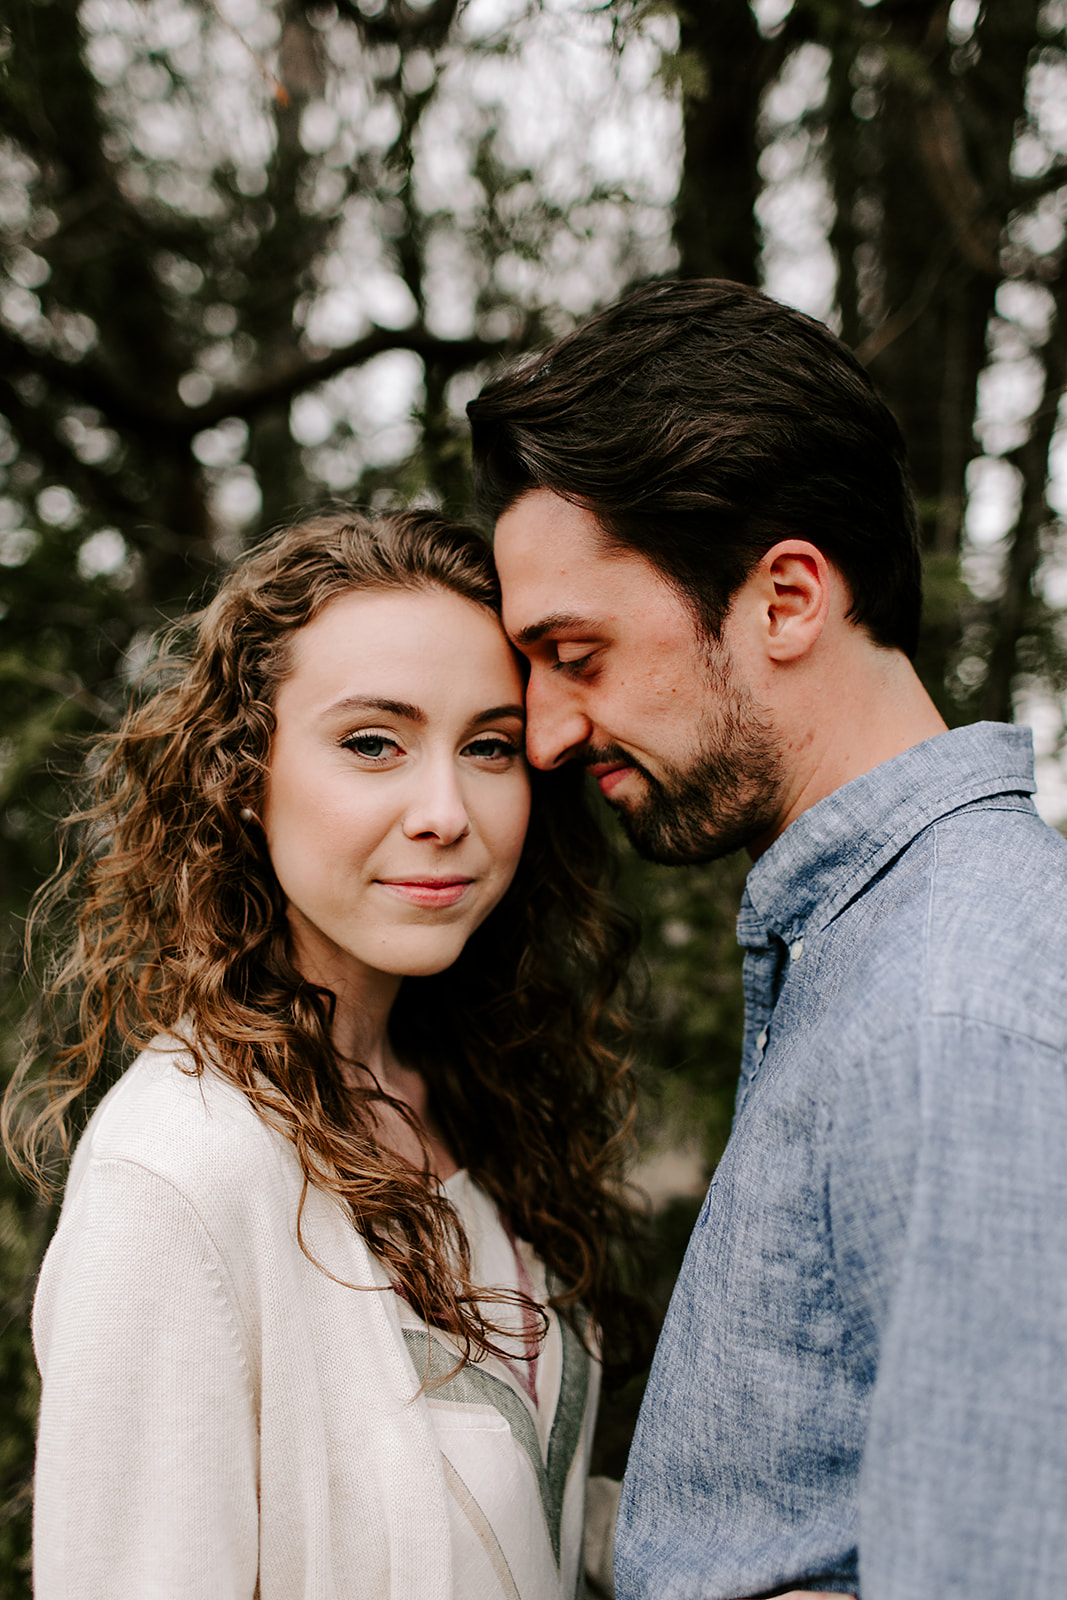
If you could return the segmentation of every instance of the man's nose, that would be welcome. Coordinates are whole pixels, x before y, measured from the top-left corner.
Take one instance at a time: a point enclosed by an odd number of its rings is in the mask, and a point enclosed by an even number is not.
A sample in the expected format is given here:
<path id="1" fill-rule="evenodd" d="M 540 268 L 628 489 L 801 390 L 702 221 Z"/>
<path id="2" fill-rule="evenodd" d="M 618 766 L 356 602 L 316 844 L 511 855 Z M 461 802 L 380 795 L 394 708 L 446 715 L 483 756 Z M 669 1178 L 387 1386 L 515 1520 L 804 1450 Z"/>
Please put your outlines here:
<path id="1" fill-rule="evenodd" d="M 535 667 L 531 673 L 527 691 L 527 718 L 526 747 L 529 760 L 537 768 L 549 770 L 580 754 L 590 740 L 591 722 L 568 687 L 554 681 Z"/>

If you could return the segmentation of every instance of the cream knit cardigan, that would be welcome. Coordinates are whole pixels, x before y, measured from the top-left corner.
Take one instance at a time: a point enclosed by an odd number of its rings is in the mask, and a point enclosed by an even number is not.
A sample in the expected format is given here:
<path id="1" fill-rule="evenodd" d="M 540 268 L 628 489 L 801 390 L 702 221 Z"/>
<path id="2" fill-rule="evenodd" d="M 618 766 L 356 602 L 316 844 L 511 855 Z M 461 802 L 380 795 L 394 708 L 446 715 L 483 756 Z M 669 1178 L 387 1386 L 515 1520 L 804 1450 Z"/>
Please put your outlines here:
<path id="1" fill-rule="evenodd" d="M 35 1344 L 43 1379 L 35 1505 L 35 1595 L 45 1600 L 453 1600 L 446 1493 L 439 1452 L 383 1272 L 338 1204 L 310 1190 L 301 1226 L 314 1266 L 295 1237 L 302 1178 L 291 1145 L 256 1116 L 241 1092 L 210 1072 L 198 1079 L 180 1071 L 181 1055 L 155 1048 L 141 1056 L 104 1100 L 77 1148 L 57 1232 L 42 1269 L 34 1311 Z"/>

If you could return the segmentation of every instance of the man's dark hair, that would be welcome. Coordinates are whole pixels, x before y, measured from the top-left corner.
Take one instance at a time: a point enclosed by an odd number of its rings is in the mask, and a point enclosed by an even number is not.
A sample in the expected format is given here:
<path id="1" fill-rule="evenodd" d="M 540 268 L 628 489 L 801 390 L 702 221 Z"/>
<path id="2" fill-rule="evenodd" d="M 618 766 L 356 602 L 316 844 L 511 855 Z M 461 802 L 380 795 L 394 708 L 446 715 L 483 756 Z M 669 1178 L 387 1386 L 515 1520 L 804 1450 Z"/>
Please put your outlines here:
<path id="1" fill-rule="evenodd" d="M 538 356 L 491 379 L 470 406 L 479 510 L 493 522 L 529 489 L 545 488 L 595 513 L 610 544 L 642 553 L 686 596 L 711 636 L 718 636 L 733 597 L 768 549 L 785 537 L 809 539 L 841 571 L 852 593 L 850 616 L 880 645 L 915 652 L 921 599 L 921 565 L 917 519 L 899 428 L 855 356 L 821 324 L 744 286 L 716 279 L 650 283 L 596 316 Z"/>

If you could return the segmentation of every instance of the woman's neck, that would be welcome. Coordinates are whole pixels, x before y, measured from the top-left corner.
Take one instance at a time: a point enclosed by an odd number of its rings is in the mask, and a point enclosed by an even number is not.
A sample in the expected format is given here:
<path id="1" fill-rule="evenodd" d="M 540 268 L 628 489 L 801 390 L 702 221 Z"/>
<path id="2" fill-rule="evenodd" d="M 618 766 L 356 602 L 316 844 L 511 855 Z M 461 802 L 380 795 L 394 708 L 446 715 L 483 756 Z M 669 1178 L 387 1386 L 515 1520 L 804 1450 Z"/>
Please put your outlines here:
<path id="1" fill-rule="evenodd" d="M 389 1035 L 389 1021 L 403 977 L 355 964 L 339 948 L 327 946 L 301 920 L 290 915 L 296 965 L 308 980 L 329 990 L 336 998 L 331 1032 L 340 1073 L 350 1088 L 358 1090 L 378 1089 L 408 1109 L 426 1145 L 399 1108 L 388 1103 L 370 1102 L 366 1112 L 373 1117 L 378 1142 L 420 1171 L 428 1162 L 431 1175 L 443 1180 L 458 1170 L 455 1159 L 433 1117 L 427 1085 L 420 1071 L 398 1059 Z"/>
<path id="2" fill-rule="evenodd" d="M 375 1120 L 378 1142 L 421 1170 L 428 1159 L 430 1174 L 443 1181 L 459 1168 L 433 1116 L 427 1084 L 420 1070 L 399 1060 L 389 1035 L 388 1022 L 402 980 L 394 979 L 385 984 L 359 987 L 358 996 L 349 987 L 333 991 L 337 996 L 333 1035 L 339 1067 L 346 1082 L 354 1089 L 378 1088 L 409 1110 L 425 1140 L 425 1146 L 401 1111 L 389 1103 L 372 1103 L 369 1109 Z"/>

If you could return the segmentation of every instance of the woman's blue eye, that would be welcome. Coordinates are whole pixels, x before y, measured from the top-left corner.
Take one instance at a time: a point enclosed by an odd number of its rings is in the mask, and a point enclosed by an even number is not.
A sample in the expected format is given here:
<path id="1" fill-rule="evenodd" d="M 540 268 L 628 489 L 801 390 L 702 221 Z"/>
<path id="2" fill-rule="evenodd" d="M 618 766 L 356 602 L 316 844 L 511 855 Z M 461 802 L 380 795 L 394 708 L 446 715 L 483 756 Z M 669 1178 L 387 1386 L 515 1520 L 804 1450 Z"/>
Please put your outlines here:
<path id="1" fill-rule="evenodd" d="M 469 748 L 474 754 L 485 759 L 495 759 L 510 758 L 519 754 L 519 747 L 513 742 L 504 738 L 491 738 L 474 742 Z"/>
<path id="2" fill-rule="evenodd" d="M 353 735 L 345 741 L 345 746 L 368 759 L 375 760 L 385 757 L 397 748 L 395 742 L 383 735 L 367 734 Z"/>

